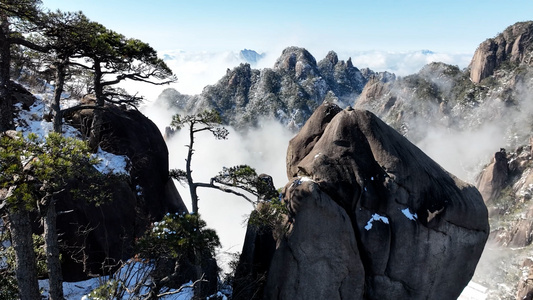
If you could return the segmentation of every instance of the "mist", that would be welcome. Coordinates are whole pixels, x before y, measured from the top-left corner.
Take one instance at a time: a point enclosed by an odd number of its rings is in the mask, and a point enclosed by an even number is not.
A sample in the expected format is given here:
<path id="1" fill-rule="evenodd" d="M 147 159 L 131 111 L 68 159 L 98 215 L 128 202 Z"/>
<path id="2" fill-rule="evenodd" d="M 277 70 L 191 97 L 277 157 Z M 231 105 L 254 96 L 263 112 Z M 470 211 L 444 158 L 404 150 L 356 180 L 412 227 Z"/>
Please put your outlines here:
<path id="1" fill-rule="evenodd" d="M 490 162 L 492 155 L 501 148 L 505 148 L 506 142 L 502 128 L 494 124 L 490 124 L 478 129 L 461 131 L 450 129 L 441 129 L 433 128 L 429 129 L 427 137 L 416 145 L 446 170 L 464 181 L 474 184 L 477 176 L 486 164 Z"/>
<path id="2" fill-rule="evenodd" d="M 459 129 L 444 128 L 436 126 L 429 128 L 427 136 L 417 144 L 420 148 L 448 171 L 466 181 L 475 184 L 476 177 L 491 160 L 495 153 L 504 147 L 508 153 L 514 151 L 517 147 L 527 145 L 531 135 L 533 111 L 533 98 L 530 87 L 521 83 L 516 83 L 510 87 L 513 92 L 511 99 L 504 101 L 498 92 L 501 88 L 494 91 L 481 101 L 481 105 L 470 112 L 466 111 L 459 111 L 462 125 Z"/>
<path id="3" fill-rule="evenodd" d="M 226 127 L 230 132 L 227 140 L 216 140 L 210 132 L 202 132 L 195 135 L 194 152 L 192 160 L 192 176 L 196 182 L 207 182 L 221 171 L 223 167 L 229 167 L 246 164 L 255 169 L 258 174 L 264 173 L 272 176 L 276 188 L 284 186 L 287 181 L 285 160 L 288 142 L 294 134 L 275 120 L 263 120 L 257 128 L 250 129 L 246 134 L 236 132 L 232 127 Z M 252 205 L 243 198 L 216 190 L 198 188 L 199 200 L 199 213 L 206 222 L 208 227 L 216 230 L 222 244 L 220 254 L 241 252 L 245 235 L 247 218 L 253 209 Z M 184 128 L 171 137 L 167 142 L 169 153 L 169 165 L 171 169 L 185 169 L 185 160 L 187 153 L 189 141 L 188 130 Z M 174 112 L 162 107 L 149 106 L 143 108 L 143 113 L 153 120 L 161 131 L 168 125 Z M 188 208 L 191 209 L 191 201 L 188 186 L 175 182 L 180 194 Z M 220 255 L 222 260 L 228 259 L 226 255 Z M 252 194 L 249 198 L 255 200 Z"/>
<path id="4" fill-rule="evenodd" d="M 374 71 L 386 71 L 394 73 L 399 76 L 404 76 L 416 73 L 424 66 L 432 62 L 441 62 L 452 65 L 455 65 L 462 69 L 468 66 L 474 53 L 439 53 L 426 50 L 402 52 L 397 52 L 377 51 L 372 51 L 356 52 L 352 53 L 348 52 L 344 52 L 338 53 L 344 56 L 348 56 L 352 58 L 353 65 L 359 68 L 369 68 Z"/>

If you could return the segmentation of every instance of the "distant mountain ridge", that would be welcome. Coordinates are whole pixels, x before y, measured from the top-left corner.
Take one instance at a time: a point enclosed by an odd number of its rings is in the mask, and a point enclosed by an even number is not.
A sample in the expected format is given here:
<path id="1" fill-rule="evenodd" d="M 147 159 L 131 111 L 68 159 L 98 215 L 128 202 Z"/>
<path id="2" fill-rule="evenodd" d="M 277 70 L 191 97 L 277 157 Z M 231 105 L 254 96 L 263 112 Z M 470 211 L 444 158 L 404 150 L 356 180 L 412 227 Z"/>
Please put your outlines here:
<path id="1" fill-rule="evenodd" d="M 267 68 L 260 70 L 252 69 L 249 63 L 242 64 L 232 70 L 228 69 L 227 73 L 216 84 L 206 86 L 201 94 L 192 96 L 181 94 L 174 89 L 167 89 L 158 97 L 157 102 L 177 109 L 186 114 L 195 113 L 208 108 L 214 109 L 221 113 L 225 123 L 240 129 L 257 125 L 262 118 L 273 118 L 288 126 L 297 129 L 301 127 L 316 108 L 326 100 L 344 106 L 353 102 L 359 95 L 370 78 L 377 78 L 386 82 L 395 80 L 395 75 L 387 72 L 377 73 L 367 69 L 362 72 L 352 64 L 351 60 L 345 61 L 339 60 L 336 53 L 332 51 L 322 60 L 317 63 L 316 59 L 305 49 L 296 47 L 289 47 L 284 50 L 272 68 Z M 246 51 L 246 56 L 253 52 Z"/>
<path id="2" fill-rule="evenodd" d="M 261 54 L 253 50 L 245 49 L 244 49 L 239 52 L 240 57 L 248 63 L 252 65 L 255 64 L 256 64 L 262 59 L 266 56 L 264 55 L 266 54 L 262 53 Z"/>

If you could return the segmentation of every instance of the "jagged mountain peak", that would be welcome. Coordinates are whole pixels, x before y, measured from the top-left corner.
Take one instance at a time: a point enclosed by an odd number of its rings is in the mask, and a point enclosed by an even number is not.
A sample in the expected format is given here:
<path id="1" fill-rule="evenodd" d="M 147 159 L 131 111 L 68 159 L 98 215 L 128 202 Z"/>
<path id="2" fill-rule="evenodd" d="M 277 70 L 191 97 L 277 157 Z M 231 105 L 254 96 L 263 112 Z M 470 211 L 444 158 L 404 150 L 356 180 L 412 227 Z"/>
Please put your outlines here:
<path id="1" fill-rule="evenodd" d="M 228 69 L 226 73 L 216 84 L 205 87 L 201 95 L 189 96 L 188 100 L 183 100 L 183 95 L 166 91 L 159 99 L 176 107 L 184 113 L 194 113 L 207 108 L 215 109 L 220 112 L 225 123 L 232 125 L 238 128 L 247 128 L 251 125 L 256 125 L 261 118 L 268 117 L 274 118 L 284 124 L 296 129 L 300 128 L 315 109 L 326 100 L 345 106 L 354 101 L 360 93 L 368 80 L 367 74 L 379 74 L 369 70 L 364 74 L 352 64 L 351 60 L 345 61 L 339 60 L 336 52 L 330 51 L 326 57 L 318 63 L 311 53 L 302 47 L 288 47 L 282 51 L 273 68 L 265 68 L 261 70 L 253 69 L 251 65 L 244 63 L 232 69 Z M 388 80 L 390 76 L 382 76 Z"/>
<path id="2" fill-rule="evenodd" d="M 254 50 L 246 49 L 244 49 L 239 52 L 239 56 L 245 61 L 251 64 L 255 64 L 259 61 L 264 58 L 265 54 L 263 53 L 259 53 Z"/>
<path id="3" fill-rule="evenodd" d="M 319 64 L 323 62 L 329 62 L 333 65 L 336 65 L 338 62 L 339 61 L 337 53 L 334 51 L 329 51 L 325 58 L 319 63 Z"/>
<path id="4" fill-rule="evenodd" d="M 281 56 L 277 60 L 274 66 L 274 70 L 280 71 L 284 71 L 290 73 L 294 73 L 298 77 L 309 75 L 314 75 L 317 67 L 317 63 L 315 58 L 304 48 L 292 46 L 287 48 L 283 50 Z"/>

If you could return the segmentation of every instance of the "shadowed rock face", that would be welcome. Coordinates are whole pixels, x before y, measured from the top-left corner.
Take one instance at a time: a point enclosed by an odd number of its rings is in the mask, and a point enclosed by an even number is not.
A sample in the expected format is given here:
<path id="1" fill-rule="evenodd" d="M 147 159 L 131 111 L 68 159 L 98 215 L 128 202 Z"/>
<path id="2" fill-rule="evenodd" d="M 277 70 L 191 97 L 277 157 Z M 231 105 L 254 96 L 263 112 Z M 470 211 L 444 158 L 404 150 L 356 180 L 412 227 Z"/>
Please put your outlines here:
<path id="1" fill-rule="evenodd" d="M 319 107 L 297 136 L 290 142 L 287 159 L 287 169 L 290 180 L 282 192 L 289 209 L 289 230 L 280 240 L 272 260 L 265 292 L 265 299 L 456 299 L 471 278 L 480 257 L 489 233 L 487 210 L 480 193 L 473 187 L 449 174 L 411 143 L 368 111 L 348 109 L 344 110 L 327 103 Z"/>
<path id="2" fill-rule="evenodd" d="M 57 211 L 69 211 L 70 213 L 58 216 L 58 229 L 64 243 L 63 268 L 65 281 L 83 280 L 87 275 L 97 274 L 119 261 L 130 257 L 133 250 L 134 240 L 142 235 L 150 223 L 160 219 L 168 212 L 185 212 L 187 209 L 168 174 L 168 150 L 162 136 L 155 124 L 137 111 L 127 111 L 114 106 L 108 106 L 105 110 L 99 111 L 88 109 L 77 112 L 68 118 L 69 123 L 79 128 L 81 132 L 89 137 L 89 144 L 95 148 L 100 147 L 105 151 L 119 155 L 126 155 L 131 163 L 129 179 L 114 186 L 112 200 L 97 207 L 92 203 L 74 201 L 67 197 L 58 201 Z M 96 113 L 100 113 L 100 119 L 94 117 Z"/>

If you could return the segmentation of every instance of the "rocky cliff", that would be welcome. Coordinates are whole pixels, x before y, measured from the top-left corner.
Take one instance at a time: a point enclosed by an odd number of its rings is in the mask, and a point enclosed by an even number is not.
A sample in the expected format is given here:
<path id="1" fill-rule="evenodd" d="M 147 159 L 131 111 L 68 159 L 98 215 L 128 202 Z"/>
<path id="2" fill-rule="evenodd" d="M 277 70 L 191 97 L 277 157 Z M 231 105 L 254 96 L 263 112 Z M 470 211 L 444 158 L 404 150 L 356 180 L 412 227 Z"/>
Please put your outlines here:
<path id="1" fill-rule="evenodd" d="M 200 95 L 191 96 L 183 95 L 172 89 L 165 90 L 158 98 L 159 105 L 166 105 L 177 109 L 184 113 L 194 113 L 207 108 L 213 108 L 220 112 L 226 124 L 232 125 L 239 129 L 255 125 L 263 118 L 275 118 L 284 124 L 296 129 L 300 128 L 316 108 L 325 100 L 338 103 L 342 106 L 352 102 L 358 97 L 369 78 L 381 78 L 385 81 L 394 80 L 394 75 L 387 73 L 377 73 L 367 70 L 363 73 L 353 65 L 350 59 L 346 62 L 338 59 L 337 53 L 331 52 L 322 60 L 317 63 L 314 57 L 305 49 L 296 47 L 289 47 L 284 50 L 273 67 L 260 70 L 252 69 L 249 64 L 242 64 L 232 70 L 228 69 L 226 75 L 214 85 L 207 86 Z"/>
<path id="2" fill-rule="evenodd" d="M 168 212 L 183 212 L 187 210 L 173 182 L 169 177 L 168 152 L 164 139 L 155 124 L 136 110 L 126 110 L 116 106 L 107 106 L 102 110 L 87 109 L 75 112 L 67 117 L 68 123 L 77 128 L 88 140 L 93 149 L 101 149 L 109 153 L 126 156 L 129 161 L 129 176 L 121 183 L 114 187 L 112 201 L 96 206 L 88 202 L 80 203 L 67 198 L 59 201 L 56 208 L 60 211 L 71 211 L 58 217 L 58 227 L 65 243 L 64 266 L 65 279 L 72 280 L 80 279 L 87 275 L 101 273 L 104 265 L 112 266 L 118 261 L 129 258 L 132 253 L 134 241 L 142 235 L 150 223 L 160 219 Z"/>
<path id="3" fill-rule="evenodd" d="M 479 83 L 484 79 L 493 75 L 495 70 L 499 69 L 504 64 L 518 65 L 523 64 L 532 66 L 533 62 L 533 22 L 521 22 L 510 26 L 495 38 L 489 39 L 480 44 L 475 53 L 470 66 L 470 78 L 475 83 Z"/>
<path id="4" fill-rule="evenodd" d="M 533 205 L 531 201 L 533 194 L 533 162 L 530 142 L 510 151 L 503 149 L 495 153 L 494 158 L 484 169 L 479 176 L 477 185 L 482 194 L 489 211 L 489 215 L 492 229 L 490 234 L 488 243 L 479 268 L 476 272 L 474 279 L 491 289 L 490 295 L 504 299 L 529 299 L 533 293 L 532 275 L 533 271 L 530 255 L 533 248 Z"/>
<path id="5" fill-rule="evenodd" d="M 354 107 L 369 110 L 373 112 L 412 141 L 416 143 L 424 139 L 433 131 L 441 129 L 456 131 L 475 131 L 487 125 L 493 125 L 506 135 L 510 147 L 516 147 L 528 139 L 533 128 L 530 116 L 533 114 L 530 103 L 533 86 L 533 67 L 530 60 L 533 55 L 533 21 L 514 24 L 493 39 L 489 39 L 480 45 L 473 58 L 469 68 L 462 70 L 455 66 L 439 63 L 432 63 L 427 65 L 417 73 L 391 82 L 372 80 L 368 83 L 355 103 Z"/>
<path id="6" fill-rule="evenodd" d="M 287 158 L 287 171 L 290 181 L 283 190 L 283 200 L 289 208 L 286 232 L 280 237 L 270 265 L 265 291 L 265 299 L 456 299 L 472 277 L 489 233 L 487 210 L 478 191 L 445 171 L 416 147 L 370 112 L 348 108 L 343 110 L 333 104 L 325 103 L 317 109 L 296 137 L 290 141 Z"/>
<path id="7" fill-rule="evenodd" d="M 105 192 L 112 195 L 111 201 L 96 205 L 90 201 L 76 201 L 67 193 L 63 193 L 56 205 L 57 211 L 64 212 L 57 217 L 58 233 L 61 239 L 64 279 L 68 281 L 76 281 L 95 274 L 99 274 L 113 268 L 121 260 L 128 259 L 132 253 L 135 239 L 142 235 L 150 223 L 160 219 L 168 212 L 183 212 L 187 210 L 173 182 L 169 180 L 168 151 L 164 140 L 156 125 L 138 111 L 125 109 L 115 106 L 107 106 L 102 109 L 85 109 L 66 116 L 67 123 L 64 127 L 68 135 L 77 135 L 87 139 L 94 151 L 101 151 L 127 157 L 129 174 L 114 185 L 112 189 Z M 22 86 L 17 85 L 14 102 L 17 109 L 16 125 L 18 130 L 23 131 L 46 128 L 51 128 L 51 120 L 46 120 L 45 104 L 42 99 L 38 100 Z M 83 102 L 90 105 L 91 100 Z"/>

